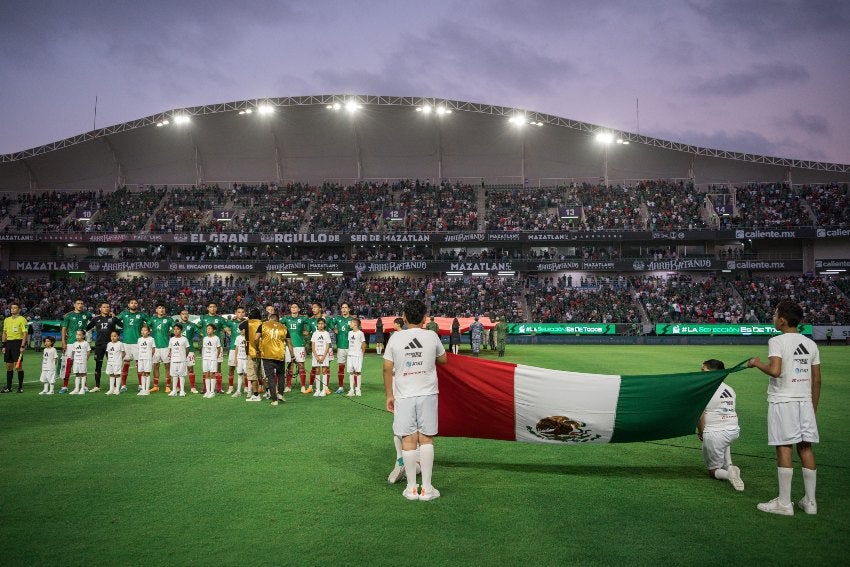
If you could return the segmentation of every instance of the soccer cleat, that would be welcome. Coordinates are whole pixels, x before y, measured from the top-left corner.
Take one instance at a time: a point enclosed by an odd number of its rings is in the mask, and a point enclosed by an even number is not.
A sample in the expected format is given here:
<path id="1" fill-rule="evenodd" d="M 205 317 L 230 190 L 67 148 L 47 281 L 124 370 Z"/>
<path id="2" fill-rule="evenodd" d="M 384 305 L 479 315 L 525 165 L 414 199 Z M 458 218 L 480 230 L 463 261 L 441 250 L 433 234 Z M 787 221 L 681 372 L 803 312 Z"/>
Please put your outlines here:
<path id="1" fill-rule="evenodd" d="M 303 393 L 307 394 L 311 394 L 314 391 L 312 386 L 309 386 Z"/>
<path id="2" fill-rule="evenodd" d="M 325 396 L 330 395 L 331 393 L 330 389 L 327 387 L 325 387 L 322 395 Z"/>
<path id="3" fill-rule="evenodd" d="M 338 394 L 343 394 L 345 391 L 343 387 L 339 387 L 336 391 L 335 393 Z"/>
<path id="4" fill-rule="evenodd" d="M 3 388 L 3 389 L 0 393 L 10 393 L 12 392 L 11 388 L 7 387 L 5 388 Z"/>
<path id="5" fill-rule="evenodd" d="M 170 394 L 172 390 L 170 390 L 172 389 L 168 386 L 165 387 L 165 392 L 166 394 Z"/>
<path id="6" fill-rule="evenodd" d="M 406 476 L 405 468 L 402 463 L 397 461 L 394 467 L 388 477 L 388 483 L 394 484 Z"/>
<path id="7" fill-rule="evenodd" d="M 197 389 L 195 388 L 191 388 L 190 392 L 193 394 L 197 394 L 199 393 Z"/>
<path id="8" fill-rule="evenodd" d="M 758 510 L 769 513 L 790 516 L 794 515 L 793 504 L 781 504 L 778 497 L 766 503 L 761 503 L 757 504 Z"/>
<path id="9" fill-rule="evenodd" d="M 158 392 L 159 390 L 158 386 L 154 385 L 154 386 L 150 388 L 149 392 L 152 393 Z"/>
<path id="10" fill-rule="evenodd" d="M 67 394 L 68 392 L 68 388 L 66 387 L 62 387 L 59 391 L 58 393 L 61 394 Z"/>
<path id="11" fill-rule="evenodd" d="M 97 386 L 96 386 L 89 390 L 89 392 L 94 393 L 100 391 L 100 388 Z"/>
<path id="12" fill-rule="evenodd" d="M 178 392 L 175 390 L 168 394 L 168 397 L 176 397 Z"/>
<path id="13" fill-rule="evenodd" d="M 38 393 L 40 394 L 37 395 L 43 395 L 47 394 L 47 391 L 44 391 L 44 390 Z"/>
<path id="14" fill-rule="evenodd" d="M 324 394 L 323 393 L 321 390 L 316 390 L 313 394 L 313 397 L 319 397 Z"/>
<path id="15" fill-rule="evenodd" d="M 729 477 L 728 479 L 730 483 L 736 491 L 743 491 L 745 487 L 743 480 L 741 479 L 739 467 L 733 465 L 729 465 L 728 470 Z"/>
<path id="16" fill-rule="evenodd" d="M 121 392 L 119 393 L 123 393 L 127 392 L 127 387 L 122 385 L 119 391 Z"/>
<path id="17" fill-rule="evenodd" d="M 225 392 L 228 394 L 232 394 L 234 390 L 233 391 L 233 387 L 228 387 L 228 390 Z"/>
<path id="18" fill-rule="evenodd" d="M 23 391 L 24 391 L 22 387 L 20 388 L 18 388 L 17 391 L 19 393 L 23 393 Z"/>
<path id="19" fill-rule="evenodd" d="M 405 498 L 412 501 L 420 500 L 420 496 L 418 490 L 418 486 L 414 485 L 413 487 L 408 486 L 402 493 Z"/>
<path id="20" fill-rule="evenodd" d="M 83 394 L 87 393 L 89 392 L 89 388 L 87 386 L 83 386 L 83 387 L 80 393 Z"/>
<path id="21" fill-rule="evenodd" d="M 232 398 L 236 398 L 241 396 L 241 392 L 237 392 L 239 391 L 236 392 L 232 394 Z"/>
<path id="22" fill-rule="evenodd" d="M 150 395 L 150 391 L 148 390 L 142 390 L 138 395 L 144 396 L 148 396 Z"/>
<path id="23" fill-rule="evenodd" d="M 108 390 L 110 391 L 105 392 L 105 395 L 109 396 L 113 395 L 113 391 L 112 390 Z"/>
<path id="24" fill-rule="evenodd" d="M 431 488 L 427 490 L 423 487 L 419 496 L 419 501 L 428 501 L 436 499 L 441 496 L 440 492 L 432 486 Z"/>
<path id="25" fill-rule="evenodd" d="M 262 398 L 258 395 L 254 395 L 246 399 L 246 402 L 258 402 L 262 401 Z"/>
<path id="26" fill-rule="evenodd" d="M 354 389 L 350 389 L 346 395 L 349 397 L 351 397 L 355 396 L 355 391 Z"/>
<path id="27" fill-rule="evenodd" d="M 276 400 L 271 402 L 271 406 L 275 406 L 275 407 L 279 405 L 279 402 Z"/>
<path id="28" fill-rule="evenodd" d="M 302 394 L 306 394 L 307 392 L 306 393 L 306 389 L 303 385 L 300 390 Z"/>
<path id="29" fill-rule="evenodd" d="M 179 397 L 185 397 L 186 395 L 186 393 L 182 391 L 179 393 Z"/>
<path id="30" fill-rule="evenodd" d="M 803 510 L 806 514 L 811 515 L 817 515 L 817 506 L 816 502 L 804 497 L 797 503 L 799 508 Z"/>
<path id="31" fill-rule="evenodd" d="M 291 388 L 290 386 L 286 386 L 284 389 L 284 393 L 291 392 Z"/>
<path id="32" fill-rule="evenodd" d="M 355 389 L 355 394 L 357 397 L 361 397 L 362 395 L 361 389 L 359 387 Z"/>
<path id="33" fill-rule="evenodd" d="M 75 388 L 75 389 L 70 392 L 69 391 L 69 395 L 78 395 L 80 392 L 80 390 Z"/>
<path id="34" fill-rule="evenodd" d="M 144 391 L 143 390 L 139 390 L 137 393 L 137 397 L 138 396 L 144 395 Z"/>

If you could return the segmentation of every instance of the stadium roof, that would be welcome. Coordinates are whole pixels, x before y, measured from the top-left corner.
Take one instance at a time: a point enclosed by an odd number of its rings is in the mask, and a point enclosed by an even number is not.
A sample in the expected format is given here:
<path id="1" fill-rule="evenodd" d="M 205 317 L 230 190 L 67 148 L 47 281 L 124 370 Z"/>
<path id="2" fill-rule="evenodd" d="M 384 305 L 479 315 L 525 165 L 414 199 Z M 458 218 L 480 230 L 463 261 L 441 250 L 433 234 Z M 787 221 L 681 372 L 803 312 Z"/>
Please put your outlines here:
<path id="1" fill-rule="evenodd" d="M 311 182 L 409 178 L 467 180 L 474 183 L 526 183 L 542 186 L 571 181 L 598 181 L 606 176 L 613 183 L 631 180 L 693 178 L 697 184 L 790 181 L 797 183 L 850 182 L 850 165 L 781 158 L 697 147 L 522 109 L 443 99 L 362 95 L 322 95 L 247 100 L 171 110 L 90 132 L 28 150 L 0 156 L 0 191 L 24 191 L 34 189 L 109 189 L 121 185 L 307 181 Z M 609 133 L 617 142 L 604 146 L 595 140 L 598 133 Z"/>

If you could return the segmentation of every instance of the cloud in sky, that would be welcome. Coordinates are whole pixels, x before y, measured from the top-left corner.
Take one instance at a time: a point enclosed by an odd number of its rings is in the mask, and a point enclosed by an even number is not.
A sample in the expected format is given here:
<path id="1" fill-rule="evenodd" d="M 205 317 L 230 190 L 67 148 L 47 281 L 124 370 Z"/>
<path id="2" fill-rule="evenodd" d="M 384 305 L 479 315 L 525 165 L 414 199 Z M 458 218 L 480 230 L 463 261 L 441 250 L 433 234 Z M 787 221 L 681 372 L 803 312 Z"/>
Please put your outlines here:
<path id="1" fill-rule="evenodd" d="M 690 93 L 710 96 L 730 96 L 735 97 L 750 94 L 762 89 L 779 88 L 798 83 L 806 83 L 810 78 L 808 71 L 801 65 L 775 62 L 771 63 L 756 63 L 751 65 L 745 70 L 738 72 L 728 73 L 700 80 L 690 88 Z"/>

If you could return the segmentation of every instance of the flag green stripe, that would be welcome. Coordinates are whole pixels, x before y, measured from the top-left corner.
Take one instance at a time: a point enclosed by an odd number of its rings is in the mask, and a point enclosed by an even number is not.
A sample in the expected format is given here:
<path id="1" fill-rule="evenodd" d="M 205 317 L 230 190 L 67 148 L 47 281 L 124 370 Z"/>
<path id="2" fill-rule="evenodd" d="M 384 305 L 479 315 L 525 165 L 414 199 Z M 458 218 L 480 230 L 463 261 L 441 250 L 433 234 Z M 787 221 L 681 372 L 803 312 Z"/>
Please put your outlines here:
<path id="1" fill-rule="evenodd" d="M 735 369 L 662 375 L 622 376 L 620 385 L 612 443 L 635 442 L 670 438 L 693 434 L 700 416 L 718 387 L 729 373 L 742 368 Z"/>

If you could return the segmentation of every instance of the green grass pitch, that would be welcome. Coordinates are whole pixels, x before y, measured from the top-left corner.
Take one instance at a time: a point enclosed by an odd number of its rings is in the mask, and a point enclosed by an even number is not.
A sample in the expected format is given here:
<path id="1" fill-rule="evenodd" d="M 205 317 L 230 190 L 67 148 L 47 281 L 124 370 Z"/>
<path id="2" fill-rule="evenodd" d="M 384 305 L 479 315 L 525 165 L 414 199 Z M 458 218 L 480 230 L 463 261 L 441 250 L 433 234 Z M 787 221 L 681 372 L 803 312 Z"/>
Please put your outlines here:
<path id="1" fill-rule="evenodd" d="M 401 496 L 402 486 L 385 482 L 395 456 L 391 442 L 391 416 L 385 412 L 379 357 L 367 354 L 360 404 L 343 397 L 315 398 L 294 393 L 278 408 L 223 396 L 208 401 L 192 394 L 184 398 L 91 395 L 38 397 L 38 356 L 27 357 L 25 392 L 0 395 L 0 561 L 5 565 L 539 565 L 656 564 L 681 565 L 757 564 L 845 564 L 850 545 L 850 449 L 850 347 L 822 347 L 823 389 L 818 418 L 822 442 L 816 446 L 819 516 L 810 517 L 799 511 L 791 518 L 762 514 L 754 506 L 777 495 L 773 450 L 766 445 L 766 377 L 754 369 L 734 374 L 728 380 L 737 391 L 742 435 L 733 447 L 733 461 L 741 468 L 746 490 L 740 493 L 706 475 L 696 436 L 646 443 L 565 447 L 467 439 L 437 438 L 434 482 L 444 497 L 432 502 L 408 502 Z M 753 355 L 766 356 L 765 346 L 509 346 L 505 360 L 544 367 L 602 373 L 642 374 L 694 371 L 705 358 L 720 358 L 730 366 Z M 802 495 L 802 479 L 795 455 L 794 498 Z"/>

